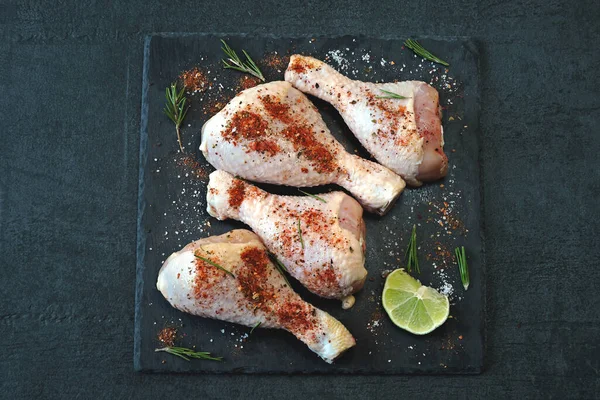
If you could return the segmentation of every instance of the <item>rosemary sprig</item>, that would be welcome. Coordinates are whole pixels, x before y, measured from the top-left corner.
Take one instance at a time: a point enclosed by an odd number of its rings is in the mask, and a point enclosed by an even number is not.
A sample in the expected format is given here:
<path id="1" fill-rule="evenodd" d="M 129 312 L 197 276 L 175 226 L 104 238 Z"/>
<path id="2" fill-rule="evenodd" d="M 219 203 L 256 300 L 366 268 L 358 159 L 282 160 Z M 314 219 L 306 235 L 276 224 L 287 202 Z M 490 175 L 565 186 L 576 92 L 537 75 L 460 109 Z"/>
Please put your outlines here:
<path id="1" fill-rule="evenodd" d="M 464 245 L 459 248 L 455 248 L 455 254 L 459 268 L 460 275 L 463 286 L 466 291 L 468 288 L 470 283 L 468 266 L 466 256 Z"/>
<path id="2" fill-rule="evenodd" d="M 214 357 L 208 352 L 198 352 L 188 348 L 180 347 L 166 347 L 155 349 L 155 352 L 166 352 L 173 355 L 180 357 L 189 362 L 191 358 L 218 361 L 222 361 L 222 357 Z"/>
<path id="3" fill-rule="evenodd" d="M 450 66 L 447 62 L 442 60 L 428 51 L 424 48 L 416 41 L 412 39 L 407 39 L 403 44 L 410 49 L 416 54 L 427 60 L 446 66 Z"/>
<path id="4" fill-rule="evenodd" d="M 299 237 L 301 244 L 303 250 L 305 247 L 303 238 L 302 233 L 300 219 L 298 219 L 298 229 Z"/>
<path id="5" fill-rule="evenodd" d="M 195 253 L 194 252 L 194 256 L 207 263 L 219 269 L 232 276 L 233 277 L 235 277 L 233 273 L 216 263 L 209 259 L 198 255 Z"/>
<path id="6" fill-rule="evenodd" d="M 181 130 L 180 128 L 189 108 L 186 105 L 187 100 L 184 94 L 184 87 L 178 90 L 176 81 L 166 88 L 166 104 L 163 111 L 172 121 L 175 124 L 178 142 L 181 152 L 184 153 L 181 137 Z"/>
<path id="7" fill-rule="evenodd" d="M 254 330 L 260 326 L 262 322 L 258 322 L 258 324 L 257 324 L 251 329 L 250 334 L 252 334 Z"/>
<path id="8" fill-rule="evenodd" d="M 222 39 L 221 40 L 223 45 L 222 50 L 226 54 L 228 58 L 223 60 L 224 68 L 234 69 L 254 76 L 264 82 L 265 78 L 259 68 L 245 50 L 241 50 L 246 58 L 246 62 L 243 62 L 233 49 Z"/>
<path id="9" fill-rule="evenodd" d="M 276 268 L 280 273 L 283 277 L 289 288 L 291 286 L 284 272 L 288 272 L 286 268 L 281 262 L 274 254 L 269 252 L 268 254 L 270 258 L 274 264 Z"/>
<path id="10" fill-rule="evenodd" d="M 385 96 L 377 96 L 377 98 L 390 99 L 408 99 L 411 97 L 406 97 L 387 90 L 380 89 L 380 91 L 386 94 Z"/>
<path id="11" fill-rule="evenodd" d="M 418 274 L 420 271 L 417 254 L 417 246 L 416 239 L 417 241 L 416 230 L 416 225 L 413 225 L 412 231 L 408 246 L 405 255 L 406 260 L 407 258 L 407 272 L 411 272 L 413 266 Z"/>
<path id="12" fill-rule="evenodd" d="M 298 191 L 308 196 L 312 197 L 321 202 L 326 203 L 328 202 L 324 199 L 318 196 L 304 191 L 300 189 L 298 189 Z"/>

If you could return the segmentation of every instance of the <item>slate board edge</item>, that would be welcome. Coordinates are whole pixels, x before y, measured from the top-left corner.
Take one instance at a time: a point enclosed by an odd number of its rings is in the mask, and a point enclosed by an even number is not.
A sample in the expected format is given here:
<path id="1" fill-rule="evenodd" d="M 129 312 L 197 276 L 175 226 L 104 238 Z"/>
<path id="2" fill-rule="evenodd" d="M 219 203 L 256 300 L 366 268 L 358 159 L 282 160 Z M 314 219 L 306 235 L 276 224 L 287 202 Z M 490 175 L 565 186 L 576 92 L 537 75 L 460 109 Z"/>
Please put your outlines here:
<path id="1" fill-rule="evenodd" d="M 148 134 L 148 89 L 150 44 L 152 39 L 151 34 L 144 38 L 142 81 L 141 119 L 140 128 L 139 180 L 138 183 L 138 214 L 137 218 L 136 279 L 135 309 L 134 332 L 134 369 L 137 371 L 142 371 L 141 360 L 141 315 L 142 311 L 141 304 L 143 297 L 143 270 L 145 250 L 145 236 L 143 231 L 143 220 L 145 213 L 145 193 L 144 189 L 145 171 L 145 167 L 147 162 Z"/>
<path id="2" fill-rule="evenodd" d="M 165 32 L 149 34 L 145 37 L 144 46 L 141 111 L 139 170 L 137 234 L 136 288 L 135 307 L 134 338 L 134 371 L 149 373 L 195 375 L 199 372 L 184 372 L 157 370 L 152 368 L 144 368 L 141 364 L 141 335 L 142 301 L 144 293 L 143 277 L 145 240 L 145 235 L 143 231 L 143 223 L 146 205 L 144 195 L 145 168 L 148 156 L 148 97 L 150 57 L 150 47 L 153 38 L 201 37 L 208 36 L 225 38 L 229 36 L 240 38 L 253 37 L 279 39 L 300 39 L 317 38 L 331 39 L 347 37 L 383 40 L 401 40 L 408 37 L 393 35 L 382 35 L 375 38 L 363 34 L 357 35 L 322 35 L 308 36 L 304 35 L 283 37 L 279 35 L 268 34 L 228 33 L 210 33 L 206 32 L 190 33 Z M 219 375 L 226 374 L 285 375 L 346 375 L 350 374 L 363 375 L 410 375 L 414 376 L 457 375 L 475 375 L 480 374 L 484 371 L 487 327 L 486 320 L 486 273 L 484 230 L 483 178 L 482 157 L 483 147 L 481 143 L 482 135 L 480 129 L 481 89 L 480 82 L 481 76 L 479 44 L 473 38 L 465 36 L 419 36 L 419 38 L 446 41 L 453 40 L 462 42 L 464 47 L 476 57 L 475 67 L 477 72 L 475 109 L 477 114 L 475 134 L 480 138 L 477 142 L 478 148 L 477 161 L 479 168 L 479 189 L 481 256 L 481 297 L 483 301 L 480 318 L 482 335 L 482 356 L 478 364 L 459 371 L 443 371 L 427 373 L 420 370 L 399 372 L 395 371 L 373 373 L 360 369 L 311 372 L 301 370 L 291 371 L 275 371 L 271 372 L 255 371 L 241 367 L 230 371 L 212 371 L 203 373 Z"/>
<path id="3" fill-rule="evenodd" d="M 477 120 L 476 121 L 477 125 L 475 131 L 479 137 L 478 144 L 479 188 L 480 186 L 479 196 L 480 226 L 479 231 L 481 247 L 480 253 L 481 257 L 481 273 L 482 275 L 480 283 L 481 298 L 483 302 L 481 310 L 481 316 L 482 358 L 479 367 L 479 373 L 484 372 L 486 363 L 487 335 L 487 267 L 485 245 L 485 208 L 484 171 L 484 166 L 483 162 L 484 150 L 483 139 L 480 122 L 481 116 L 481 84 L 482 80 L 481 55 L 480 50 L 482 47 L 478 40 L 472 38 L 465 40 L 465 47 L 472 52 L 476 59 L 477 81 L 476 101 L 475 103 Z"/>

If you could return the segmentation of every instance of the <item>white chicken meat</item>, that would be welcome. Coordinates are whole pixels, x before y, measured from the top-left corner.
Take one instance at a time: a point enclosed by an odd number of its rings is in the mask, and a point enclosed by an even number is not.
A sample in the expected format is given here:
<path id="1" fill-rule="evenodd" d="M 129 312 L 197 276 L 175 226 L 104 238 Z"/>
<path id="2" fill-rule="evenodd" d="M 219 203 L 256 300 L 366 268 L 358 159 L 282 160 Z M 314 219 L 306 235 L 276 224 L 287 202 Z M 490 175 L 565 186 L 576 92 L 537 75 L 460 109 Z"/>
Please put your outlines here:
<path id="1" fill-rule="evenodd" d="M 353 80 L 341 74 L 325 63 L 312 57 L 293 55 L 285 73 L 285 80 L 301 91 L 313 95 L 330 103 L 337 109 L 350 129 L 362 144 L 379 162 L 404 178 L 409 185 L 418 186 L 423 182 L 440 179 L 446 175 L 448 167 L 448 160 L 443 149 L 444 143 L 438 92 L 432 87 L 424 82 L 412 81 L 389 83 L 373 83 Z"/>
<path id="2" fill-rule="evenodd" d="M 345 306 L 351 306 L 353 302 L 352 294 L 361 289 L 364 284 L 367 274 L 365 267 L 365 230 L 361 207 L 353 198 L 342 192 L 333 192 L 319 195 L 320 200 L 309 196 L 284 196 L 270 194 L 224 171 L 215 171 L 210 175 L 207 196 L 207 208 L 210 215 L 222 220 L 230 218 L 241 221 L 250 226 L 291 275 L 312 292 L 323 297 L 345 300 Z"/>
<path id="3" fill-rule="evenodd" d="M 323 185 L 333 183 L 341 186 L 349 191 L 367 210 L 382 214 L 388 210 L 405 187 L 405 182 L 396 174 L 383 166 L 348 153 L 332 135 L 315 107 L 302 92 L 295 89 L 287 82 L 269 82 L 241 92 L 203 126 L 200 149 L 206 158 L 214 167 L 252 181 L 301 187 Z"/>
<path id="4" fill-rule="evenodd" d="M 160 270 L 157 282 L 157 288 L 172 306 L 182 311 L 196 315 L 240 324 L 250 327 L 270 328 L 283 329 L 293 334 L 329 364 L 343 352 L 355 345 L 355 340 L 349 331 L 337 320 L 327 313 L 302 300 L 287 284 L 283 277 L 271 262 L 261 241 L 254 233 L 246 230 L 234 230 L 225 234 L 195 241 L 169 257 Z"/>

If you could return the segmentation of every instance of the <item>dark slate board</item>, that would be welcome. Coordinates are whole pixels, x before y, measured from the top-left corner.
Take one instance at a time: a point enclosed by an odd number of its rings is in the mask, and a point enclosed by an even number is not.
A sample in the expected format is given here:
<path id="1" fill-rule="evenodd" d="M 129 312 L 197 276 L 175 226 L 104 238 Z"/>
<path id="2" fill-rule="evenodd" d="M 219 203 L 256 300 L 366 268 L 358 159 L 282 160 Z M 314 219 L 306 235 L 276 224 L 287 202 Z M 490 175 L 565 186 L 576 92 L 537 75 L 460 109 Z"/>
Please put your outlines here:
<path id="1" fill-rule="evenodd" d="M 220 36 L 196 34 L 190 35 L 167 34 L 149 37 L 145 44 L 141 133 L 137 280 L 134 365 L 136 370 L 158 372 L 245 373 L 473 374 L 483 369 L 485 289 L 482 225 L 478 114 L 479 110 L 477 48 L 471 41 L 461 39 L 443 40 L 421 39 L 423 46 L 451 63 L 449 70 L 418 58 L 403 47 L 400 38 L 376 39 L 360 37 L 296 38 L 226 36 L 233 49 L 246 49 L 262 67 L 267 80 L 282 79 L 285 66 L 269 66 L 261 55 L 303 53 L 322 59 L 332 50 L 341 50 L 340 58 L 327 60 L 335 67 L 354 78 L 375 81 L 423 79 L 439 89 L 444 112 L 445 147 L 450 160 L 450 172 L 445 180 L 416 189 L 407 189 L 389 214 L 383 217 L 366 214 L 368 280 L 353 309 L 344 312 L 337 301 L 318 299 L 293 281 L 292 285 L 307 300 L 341 320 L 357 339 L 357 345 L 332 365 L 326 364 L 287 332 L 259 329 L 249 336 L 249 328 L 188 315 L 171 308 L 154 286 L 158 271 L 167 256 L 193 240 L 244 226 L 236 221 L 220 222 L 209 217 L 205 209 L 207 174 L 213 170 L 198 150 L 201 126 L 210 116 L 207 107 L 217 100 L 225 102 L 234 96 L 242 74 L 221 69 Z M 425 284 L 440 288 L 445 284 L 452 285 L 451 319 L 431 334 L 419 338 L 393 326 L 381 308 L 380 296 L 384 281 L 381 272 L 401 266 L 412 224 L 417 222 L 422 273 L 418 277 Z M 173 125 L 163 116 L 164 90 L 181 72 L 197 65 L 214 83 L 212 90 L 190 96 L 192 103 L 183 131 L 184 143 L 198 164 L 194 166 L 186 165 L 178 152 Z M 155 336 L 164 326 L 177 326 L 181 337 L 179 345 L 196 347 L 224 357 L 224 362 L 196 361 L 188 362 L 153 350 L 160 345 Z M 368 157 L 332 107 L 314 99 L 334 135 L 349 150 Z M 448 254 L 438 254 L 459 245 L 466 245 L 471 273 L 471 287 L 466 293 L 462 288 L 456 265 Z M 261 185 L 272 192 L 298 194 L 295 189 Z M 445 220 L 440 208 L 445 201 L 452 210 Z M 310 189 L 315 193 L 333 188 Z M 429 260 L 427 254 L 437 254 Z"/>

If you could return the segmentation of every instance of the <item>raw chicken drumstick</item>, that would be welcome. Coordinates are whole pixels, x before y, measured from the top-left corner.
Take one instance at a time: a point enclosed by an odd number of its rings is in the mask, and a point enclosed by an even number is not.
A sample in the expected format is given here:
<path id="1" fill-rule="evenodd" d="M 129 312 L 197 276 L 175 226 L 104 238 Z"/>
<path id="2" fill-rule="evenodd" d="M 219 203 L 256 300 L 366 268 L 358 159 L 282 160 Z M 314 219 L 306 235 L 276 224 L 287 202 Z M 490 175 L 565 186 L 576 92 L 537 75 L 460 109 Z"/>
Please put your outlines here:
<path id="1" fill-rule="evenodd" d="M 364 267 L 365 255 L 364 222 L 362 218 L 362 208 L 353 198 L 340 191 L 318 195 L 324 202 L 310 196 L 283 196 L 270 194 L 226 172 L 217 170 L 210 175 L 207 194 L 208 213 L 220 220 L 231 218 L 244 222 L 262 239 L 268 249 L 274 253 L 290 274 L 312 292 L 322 297 L 342 300 L 344 308 L 351 307 L 354 301 L 352 294 L 363 287 L 367 273 Z"/>
<path id="2" fill-rule="evenodd" d="M 347 153 L 341 144 L 334 139 L 317 110 L 306 96 L 286 82 L 270 82 L 241 92 L 203 126 L 200 150 L 214 167 L 253 181 L 301 187 L 314 186 L 334 183 L 346 188 L 368 210 L 383 214 L 388 210 L 405 187 L 404 181 L 390 170 L 378 164 Z"/>
<path id="3" fill-rule="evenodd" d="M 255 234 L 246 230 L 234 230 L 226 234 L 199 240 L 189 244 L 180 251 L 173 254 L 166 260 L 159 272 L 157 288 L 172 306 L 182 311 L 196 315 L 241 324 L 249 327 L 274 328 L 287 330 L 303 342 L 314 352 L 329 363 L 346 350 L 355 345 L 355 340 L 348 330 L 332 316 L 304 301 L 287 284 L 283 277 L 270 261 L 264 246 Z"/>
<path id="4" fill-rule="evenodd" d="M 439 109 L 439 96 L 436 90 L 424 82 L 414 81 L 391 83 L 372 83 L 353 80 L 344 76 L 322 61 L 309 57 L 293 54 L 285 74 L 285 80 L 301 91 L 313 95 L 330 103 L 337 109 L 350 129 L 363 145 L 379 162 L 404 178 L 410 185 L 419 186 L 425 181 L 432 181 L 443 177 L 447 174 L 448 161 L 443 149 L 443 131 Z M 381 98 L 391 96 L 386 91 L 406 98 Z"/>

